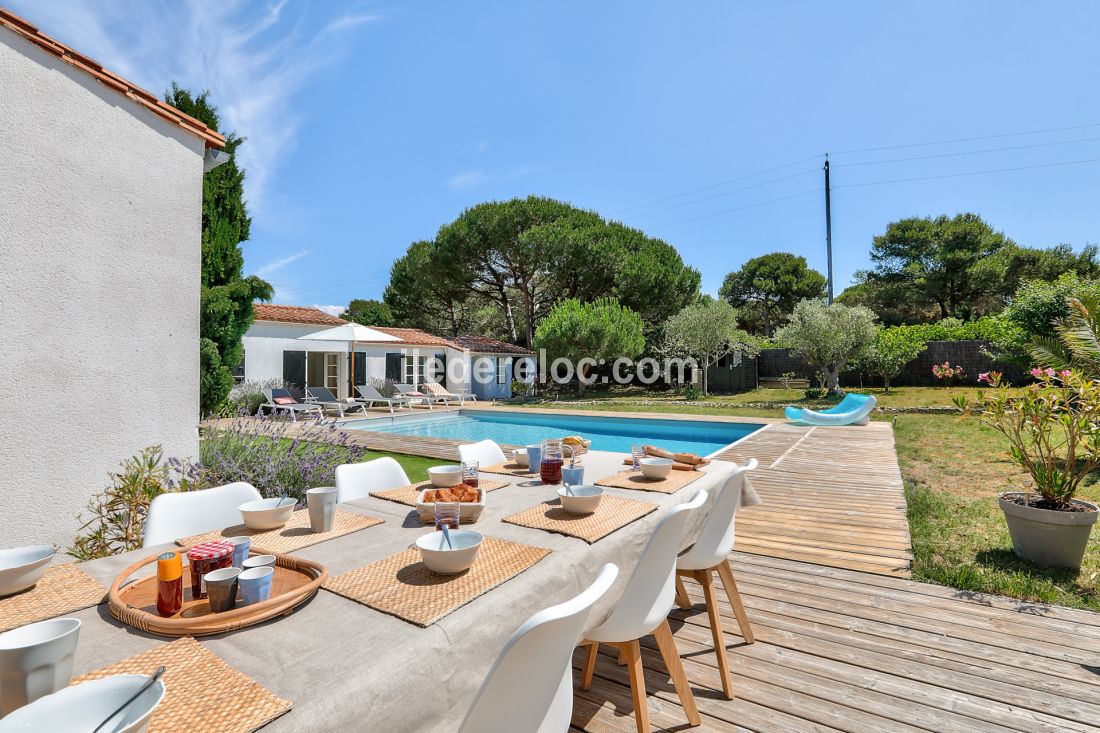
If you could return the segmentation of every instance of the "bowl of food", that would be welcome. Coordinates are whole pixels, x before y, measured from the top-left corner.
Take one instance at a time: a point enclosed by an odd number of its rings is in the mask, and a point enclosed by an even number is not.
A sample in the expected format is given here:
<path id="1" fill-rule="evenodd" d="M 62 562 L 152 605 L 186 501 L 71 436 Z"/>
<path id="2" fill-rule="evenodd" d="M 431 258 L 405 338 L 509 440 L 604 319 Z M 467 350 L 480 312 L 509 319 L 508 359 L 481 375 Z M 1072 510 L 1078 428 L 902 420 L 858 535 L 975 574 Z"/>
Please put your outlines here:
<path id="1" fill-rule="evenodd" d="M 575 486 L 562 486 L 557 491 L 563 510 L 573 514 L 590 514 L 596 511 L 604 493 L 602 488 L 592 485 L 579 485 Z"/>
<path id="2" fill-rule="evenodd" d="M 529 457 L 526 449 L 516 449 L 513 453 L 513 461 L 516 465 L 525 467 L 529 466 Z"/>
<path id="3" fill-rule="evenodd" d="M 52 559 L 56 552 L 56 548 L 49 546 L 24 546 L 0 551 L 0 597 L 10 595 L 27 589 L 36 584 L 46 572 Z"/>
<path id="4" fill-rule="evenodd" d="M 41 698 L 13 712 L 0 720 L 0 731 L 49 731 L 53 733 L 85 733 L 102 720 L 107 723 L 101 729 L 115 733 L 142 733 L 147 730 L 151 715 L 164 697 L 165 687 L 163 680 L 157 680 L 126 707 L 108 720 L 108 716 L 139 691 L 151 678 L 147 675 L 116 675 L 71 686 Z"/>
<path id="5" fill-rule="evenodd" d="M 459 465 L 442 465 L 428 468 L 427 472 L 433 486 L 444 488 L 452 487 L 456 486 L 462 482 L 462 467 Z"/>
<path id="6" fill-rule="evenodd" d="M 268 530 L 280 528 L 286 524 L 290 519 L 296 503 L 296 499 L 288 498 L 272 498 L 256 500 L 244 503 L 239 508 L 244 524 L 251 529 L 258 530 Z"/>
<path id="7" fill-rule="evenodd" d="M 433 531 L 418 538 L 416 544 L 420 551 L 422 560 L 429 570 L 439 574 L 452 575 L 464 572 L 472 566 L 476 559 L 484 537 L 475 530 L 449 530 L 450 545 L 443 531 Z"/>
<path id="8" fill-rule="evenodd" d="M 460 524 L 476 523 L 485 507 L 485 502 L 483 490 L 461 484 L 453 487 L 429 489 L 424 489 L 419 492 L 416 499 L 416 507 L 423 523 L 428 524 L 434 523 L 436 503 L 459 503 Z"/>
<path id="9" fill-rule="evenodd" d="M 640 465 L 643 476 L 649 479 L 665 479 L 670 475 L 672 470 L 674 461 L 672 459 L 656 457 L 648 457 L 640 460 Z"/>

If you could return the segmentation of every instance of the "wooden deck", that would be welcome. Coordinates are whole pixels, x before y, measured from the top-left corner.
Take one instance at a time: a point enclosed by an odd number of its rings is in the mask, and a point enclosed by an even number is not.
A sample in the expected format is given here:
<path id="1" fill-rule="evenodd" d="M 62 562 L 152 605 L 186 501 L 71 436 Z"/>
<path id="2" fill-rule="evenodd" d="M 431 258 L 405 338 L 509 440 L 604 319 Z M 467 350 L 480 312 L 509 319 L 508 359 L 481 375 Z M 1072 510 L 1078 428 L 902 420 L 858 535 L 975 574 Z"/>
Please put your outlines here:
<path id="1" fill-rule="evenodd" d="M 744 553 L 734 553 L 733 567 L 754 628 L 756 644 L 744 645 L 724 596 L 719 592 L 736 700 L 723 699 L 699 587 L 688 580 L 687 589 L 697 605 L 694 611 L 674 611 L 670 622 L 703 718 L 703 726 L 691 730 L 784 733 L 916 733 L 952 733 L 1100 731 L 1100 614 L 981 596 L 902 579 Z M 625 668 L 618 666 L 610 648 L 602 648 L 592 689 L 579 690 L 581 651 L 574 658 L 576 690 L 572 733 L 635 733 L 635 724 Z M 642 640 L 650 709 L 655 732 L 689 730 L 652 638 Z"/>
<path id="2" fill-rule="evenodd" d="M 897 461 L 892 430 L 888 423 L 874 422 L 865 426 L 841 427 L 811 427 L 775 422 L 742 440 L 718 457 L 743 463 L 755 456 L 761 467 L 750 476 L 763 503 L 741 511 L 737 518 L 736 550 L 900 577 L 909 577 L 912 557 L 902 480 Z"/>

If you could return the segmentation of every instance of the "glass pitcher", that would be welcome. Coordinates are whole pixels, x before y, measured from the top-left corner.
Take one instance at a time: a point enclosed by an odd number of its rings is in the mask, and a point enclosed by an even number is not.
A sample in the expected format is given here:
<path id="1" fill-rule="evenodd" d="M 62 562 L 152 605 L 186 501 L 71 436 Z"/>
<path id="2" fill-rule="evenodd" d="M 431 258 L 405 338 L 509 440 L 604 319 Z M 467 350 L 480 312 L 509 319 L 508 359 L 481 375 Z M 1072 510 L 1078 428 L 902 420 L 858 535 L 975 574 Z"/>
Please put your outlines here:
<path id="1" fill-rule="evenodd" d="M 540 479 L 545 484 L 560 484 L 562 480 L 562 469 L 565 457 L 564 451 L 568 450 L 571 458 L 572 454 L 572 448 L 564 443 L 559 439 L 547 439 L 542 441 L 541 446 Z"/>

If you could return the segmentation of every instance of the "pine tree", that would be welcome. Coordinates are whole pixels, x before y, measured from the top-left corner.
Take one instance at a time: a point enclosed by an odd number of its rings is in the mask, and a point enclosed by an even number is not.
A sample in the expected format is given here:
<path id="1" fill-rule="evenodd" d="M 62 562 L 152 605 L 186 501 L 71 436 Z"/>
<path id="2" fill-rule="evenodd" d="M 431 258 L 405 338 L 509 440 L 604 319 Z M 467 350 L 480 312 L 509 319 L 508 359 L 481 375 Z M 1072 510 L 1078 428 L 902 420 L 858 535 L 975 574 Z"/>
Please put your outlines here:
<path id="1" fill-rule="evenodd" d="M 203 175 L 203 187 L 201 250 L 200 351 L 200 409 L 203 414 L 209 414 L 221 407 L 233 385 L 232 369 L 243 359 L 242 337 L 253 321 L 253 300 L 269 300 L 273 293 L 270 284 L 256 276 L 243 277 L 243 253 L 239 244 L 249 238 L 251 222 L 244 199 L 244 172 L 235 162 L 235 152 L 245 140 L 231 132 L 226 134 L 225 150 L 234 158 Z M 196 96 L 174 83 L 165 95 L 165 101 L 215 130 L 219 129 L 217 110 L 210 102 L 207 90 Z"/>

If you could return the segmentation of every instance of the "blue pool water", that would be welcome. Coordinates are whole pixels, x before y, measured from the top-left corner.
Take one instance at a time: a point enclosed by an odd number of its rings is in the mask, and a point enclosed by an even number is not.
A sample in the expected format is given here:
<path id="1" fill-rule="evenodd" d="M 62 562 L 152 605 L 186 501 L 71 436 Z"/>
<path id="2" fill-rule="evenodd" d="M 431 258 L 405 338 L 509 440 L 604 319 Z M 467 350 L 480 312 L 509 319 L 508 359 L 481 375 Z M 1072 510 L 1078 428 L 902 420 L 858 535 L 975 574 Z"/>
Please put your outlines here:
<path id="1" fill-rule="evenodd" d="M 642 443 L 653 444 L 674 452 L 688 452 L 705 456 L 761 428 L 761 424 L 592 416 L 501 413 L 464 410 L 446 415 L 352 421 L 343 426 L 348 429 L 378 431 L 402 435 L 432 437 L 468 442 L 490 439 L 503 444 L 525 445 L 535 443 L 547 438 L 558 438 L 568 435 L 579 435 L 592 440 L 592 450 L 630 452 L 631 445 Z"/>

